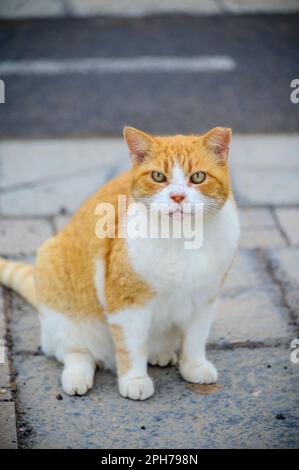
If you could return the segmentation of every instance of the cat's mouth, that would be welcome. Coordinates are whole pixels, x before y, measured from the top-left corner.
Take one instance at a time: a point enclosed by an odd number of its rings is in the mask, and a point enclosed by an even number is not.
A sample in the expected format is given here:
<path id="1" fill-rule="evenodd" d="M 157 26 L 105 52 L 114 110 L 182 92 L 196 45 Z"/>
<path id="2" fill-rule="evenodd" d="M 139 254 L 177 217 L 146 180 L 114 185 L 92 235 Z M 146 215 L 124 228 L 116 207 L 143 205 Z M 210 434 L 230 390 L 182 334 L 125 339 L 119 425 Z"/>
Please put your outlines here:
<path id="1" fill-rule="evenodd" d="M 174 218 L 183 216 L 187 214 L 188 213 L 184 211 L 183 208 L 179 207 L 173 210 L 170 210 L 168 214 L 169 216 Z M 190 211 L 188 214 L 190 215 Z"/>
<path id="2" fill-rule="evenodd" d="M 151 209 L 157 211 L 162 215 L 167 216 L 171 218 L 178 218 L 194 216 L 197 214 L 202 213 L 202 204 L 199 205 L 190 203 L 176 204 L 163 204 L 155 203 L 151 205 Z"/>
<path id="3" fill-rule="evenodd" d="M 168 215 L 169 217 L 175 219 L 193 216 L 197 213 L 196 209 L 191 207 L 184 208 L 184 206 L 179 206 L 178 208 L 172 209 L 169 210 Z"/>

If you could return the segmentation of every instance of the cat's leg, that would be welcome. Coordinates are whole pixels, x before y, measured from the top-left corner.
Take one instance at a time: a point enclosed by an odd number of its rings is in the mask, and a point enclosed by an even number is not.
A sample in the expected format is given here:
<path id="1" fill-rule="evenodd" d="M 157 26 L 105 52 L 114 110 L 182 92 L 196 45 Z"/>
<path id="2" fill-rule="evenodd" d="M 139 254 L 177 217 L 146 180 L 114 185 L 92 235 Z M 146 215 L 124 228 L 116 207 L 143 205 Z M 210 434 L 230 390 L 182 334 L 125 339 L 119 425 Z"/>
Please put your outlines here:
<path id="1" fill-rule="evenodd" d="M 177 362 L 177 353 L 179 346 L 179 333 L 178 329 L 174 327 L 163 333 L 151 335 L 150 339 L 149 350 L 149 359 L 148 361 L 151 365 L 156 366 L 164 367 L 168 365 L 175 365 Z"/>
<path id="2" fill-rule="evenodd" d="M 116 356 L 119 392 L 122 396 L 137 400 L 144 400 L 153 395 L 154 391 L 153 383 L 147 372 L 148 348 L 148 338 L 152 313 L 151 308 L 146 307 L 135 307 L 127 308 L 115 314 L 109 314 L 107 317 L 115 346 Z"/>
<path id="3" fill-rule="evenodd" d="M 182 337 L 181 354 L 179 366 L 181 374 L 186 381 L 193 383 L 209 384 L 217 381 L 217 371 L 213 364 L 206 359 L 206 344 L 210 329 L 217 301 L 213 300 L 195 309 L 188 322 L 182 329 Z"/>
<path id="4" fill-rule="evenodd" d="M 64 368 L 62 374 L 62 386 L 64 391 L 69 395 L 83 395 L 92 388 L 94 380 L 94 375 L 96 364 L 94 360 L 91 355 L 87 352 L 80 351 L 82 352 L 72 352 L 66 353 L 64 357 L 63 356 Z"/>
<path id="5" fill-rule="evenodd" d="M 43 352 L 48 356 L 54 356 L 56 359 L 64 364 L 61 380 L 63 389 L 68 395 L 82 395 L 92 388 L 96 364 L 96 360 L 104 359 L 107 355 L 107 351 L 111 350 L 113 355 L 113 349 L 105 339 L 109 331 L 103 323 L 93 319 L 86 318 L 82 321 L 68 316 L 49 308 L 44 305 L 40 305 L 41 335 L 41 344 Z"/>

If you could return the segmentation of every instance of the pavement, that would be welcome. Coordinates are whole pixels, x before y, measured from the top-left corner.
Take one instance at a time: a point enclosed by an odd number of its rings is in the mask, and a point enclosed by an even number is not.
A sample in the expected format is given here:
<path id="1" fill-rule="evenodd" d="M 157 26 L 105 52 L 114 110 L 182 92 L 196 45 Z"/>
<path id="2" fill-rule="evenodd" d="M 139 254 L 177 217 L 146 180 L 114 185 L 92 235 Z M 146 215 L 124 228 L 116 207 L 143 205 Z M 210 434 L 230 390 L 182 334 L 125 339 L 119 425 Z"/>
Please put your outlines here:
<path id="1" fill-rule="evenodd" d="M 145 402 L 127 401 L 118 395 L 115 375 L 98 371 L 94 388 L 85 397 L 69 397 L 60 390 L 60 364 L 41 355 L 37 314 L 26 302 L 7 289 L 0 289 L 0 340 L 4 340 L 5 356 L 0 366 L 0 448 L 299 448 L 299 364 L 290 343 L 299 336 L 299 193 L 298 188 L 299 106 L 290 102 L 290 84 L 298 69 L 297 2 L 250 2 L 256 6 L 247 15 L 249 2 L 239 0 L 186 2 L 186 16 L 174 14 L 179 2 L 151 2 L 157 10 L 148 11 L 149 2 L 128 2 L 128 12 L 120 18 L 118 2 L 110 2 L 106 17 L 94 16 L 98 7 L 109 2 L 48 1 L 24 2 L 0 2 L 0 77 L 5 65 L 6 104 L 0 106 L 0 247 L 0 256 L 33 262 L 37 248 L 45 239 L 59 231 L 84 200 L 104 182 L 129 166 L 128 152 L 120 136 L 121 126 L 126 123 L 155 132 L 201 132 L 216 124 L 231 125 L 234 132 L 230 160 L 234 191 L 239 208 L 241 227 L 240 250 L 226 284 L 209 340 L 208 354 L 219 370 L 219 384 L 204 394 L 200 387 L 187 385 L 180 377 L 176 368 L 149 368 L 156 384 L 156 395 Z M 180 58 L 188 56 L 202 59 L 203 54 L 231 59 L 232 69 L 179 72 Z M 119 59 L 135 58 L 153 56 L 159 69 L 162 57 L 172 57 L 172 71 L 151 73 L 143 70 L 129 71 Z M 117 72 L 103 73 L 103 58 L 114 58 Z M 75 59 L 76 72 L 62 71 L 61 64 Z M 294 13 L 273 14 L 283 4 Z M 86 59 L 96 59 L 96 65 L 86 73 Z"/>
<path id="2" fill-rule="evenodd" d="M 15 294 L 2 288 L 1 305 L 2 336 L 6 339 L 8 363 L 0 365 L 2 391 L 0 406 L 1 412 L 11 424 L 15 405 L 19 448 L 78 447 L 98 448 L 137 447 L 180 448 L 235 447 L 297 447 L 299 443 L 298 425 L 299 411 L 298 403 L 299 365 L 291 362 L 291 341 L 298 337 L 299 231 L 299 197 L 297 181 L 298 167 L 297 154 L 299 135 L 278 135 L 274 136 L 236 135 L 231 151 L 231 166 L 236 197 L 239 205 L 242 234 L 239 253 L 226 285 L 221 304 L 210 336 L 209 355 L 219 368 L 219 389 L 208 395 L 202 395 L 182 381 L 176 368 L 150 368 L 158 387 L 156 394 L 150 401 L 134 403 L 118 396 L 115 376 L 98 371 L 94 389 L 84 398 L 66 396 L 61 390 L 59 379 L 61 366 L 40 354 L 39 326 L 36 312 Z M 0 190 L 1 200 L 0 239 L 1 255 L 16 259 L 33 261 L 36 250 L 42 241 L 60 230 L 81 202 L 102 183 L 128 165 L 127 149 L 121 139 L 98 139 L 89 140 L 2 141 L 0 155 Z M 16 447 L 16 429 L 11 425 L 6 431 L 4 446 Z M 277 174 L 288 184 L 277 184 Z M 281 160 L 281 147 L 286 157 Z"/>

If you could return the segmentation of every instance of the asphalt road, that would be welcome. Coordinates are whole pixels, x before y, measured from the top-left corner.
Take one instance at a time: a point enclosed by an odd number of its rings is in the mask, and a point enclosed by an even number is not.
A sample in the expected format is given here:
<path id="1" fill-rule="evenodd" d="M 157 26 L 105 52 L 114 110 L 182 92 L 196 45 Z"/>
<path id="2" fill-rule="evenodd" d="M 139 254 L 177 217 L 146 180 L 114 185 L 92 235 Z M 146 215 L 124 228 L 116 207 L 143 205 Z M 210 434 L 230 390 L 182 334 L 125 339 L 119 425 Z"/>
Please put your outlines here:
<path id="1" fill-rule="evenodd" d="M 0 138 L 54 137 L 118 135 L 125 123 L 154 132 L 164 133 L 183 132 L 200 132 L 214 125 L 231 126 L 235 132 L 295 132 L 299 130 L 299 104 L 292 104 L 290 100 L 290 81 L 299 77 L 299 15 L 265 15 L 217 16 L 203 17 L 176 15 L 169 16 L 138 18 L 98 18 L 76 19 L 72 18 L 6 21 L 0 21 L 0 61 L 36 60 L 40 59 L 55 60 L 97 58 L 135 58 L 140 56 L 173 57 L 189 57 L 207 55 L 223 55 L 231 57 L 236 65 L 235 70 L 191 73 L 186 71 L 145 73 L 124 72 L 114 73 L 64 73 L 55 75 L 33 74 L 21 76 L 14 73 L 3 76 L 6 88 L 6 103 L 0 105 Z"/>

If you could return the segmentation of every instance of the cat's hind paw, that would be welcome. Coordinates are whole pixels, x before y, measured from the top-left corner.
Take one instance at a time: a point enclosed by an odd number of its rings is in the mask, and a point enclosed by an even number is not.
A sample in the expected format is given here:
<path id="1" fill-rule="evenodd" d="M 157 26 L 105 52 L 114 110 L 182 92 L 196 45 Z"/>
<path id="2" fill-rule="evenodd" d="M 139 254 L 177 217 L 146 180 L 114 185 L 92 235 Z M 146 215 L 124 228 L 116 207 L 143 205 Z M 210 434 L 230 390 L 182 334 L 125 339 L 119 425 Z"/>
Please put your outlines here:
<path id="1" fill-rule="evenodd" d="M 177 362 L 177 354 L 173 351 L 165 351 L 157 354 L 153 354 L 149 359 L 149 363 L 153 366 L 157 366 L 164 367 L 170 365 L 175 365 Z"/>
<path id="2" fill-rule="evenodd" d="M 217 370 L 211 362 L 206 360 L 198 364 L 193 363 L 189 365 L 187 364 L 180 364 L 180 371 L 183 378 L 188 382 L 202 384 L 209 384 L 217 382 L 218 375 Z"/>
<path id="3" fill-rule="evenodd" d="M 154 387 L 153 382 L 151 378 L 147 376 L 143 377 L 129 378 L 123 377 L 119 378 L 119 392 L 123 397 L 128 398 L 135 400 L 144 400 L 150 397 L 154 394 Z"/>

